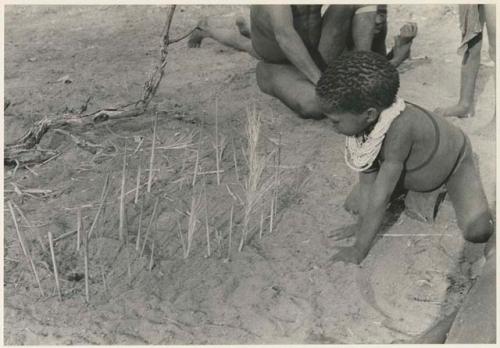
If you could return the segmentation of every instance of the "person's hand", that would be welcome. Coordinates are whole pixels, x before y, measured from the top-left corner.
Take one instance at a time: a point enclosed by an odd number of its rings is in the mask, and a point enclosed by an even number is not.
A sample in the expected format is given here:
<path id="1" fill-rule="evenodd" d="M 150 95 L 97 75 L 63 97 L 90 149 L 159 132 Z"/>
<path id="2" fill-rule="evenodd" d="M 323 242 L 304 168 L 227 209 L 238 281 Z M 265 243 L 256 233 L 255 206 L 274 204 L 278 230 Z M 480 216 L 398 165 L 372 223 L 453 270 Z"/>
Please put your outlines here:
<path id="1" fill-rule="evenodd" d="M 418 30 L 418 28 L 417 23 L 413 22 L 408 22 L 403 25 L 400 29 L 400 36 L 403 42 L 401 43 L 405 44 L 412 40 L 416 37 Z"/>
<path id="2" fill-rule="evenodd" d="M 338 251 L 335 255 L 330 258 L 330 263 L 334 263 L 339 262 L 349 263 L 359 265 L 364 258 L 364 256 L 358 249 L 353 246 L 348 246 L 350 247 L 340 247 L 339 246 Z"/>
<path id="3" fill-rule="evenodd" d="M 358 228 L 358 224 L 353 224 L 351 225 L 345 226 L 335 229 L 332 233 L 328 235 L 328 238 L 330 238 L 335 241 L 336 241 L 349 238 L 355 236 L 355 233 Z"/>

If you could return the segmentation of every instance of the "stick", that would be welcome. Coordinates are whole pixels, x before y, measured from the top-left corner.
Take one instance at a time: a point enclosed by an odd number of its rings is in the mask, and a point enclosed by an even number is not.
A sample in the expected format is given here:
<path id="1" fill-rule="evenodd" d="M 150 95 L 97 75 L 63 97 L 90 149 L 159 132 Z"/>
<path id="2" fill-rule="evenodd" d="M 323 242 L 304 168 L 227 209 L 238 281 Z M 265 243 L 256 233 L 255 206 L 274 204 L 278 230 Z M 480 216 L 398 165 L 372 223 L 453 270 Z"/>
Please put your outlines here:
<path id="1" fill-rule="evenodd" d="M 151 251 L 149 267 L 149 271 L 150 273 L 152 269 L 154 264 L 154 252 L 155 242 L 153 238 L 152 242 Z"/>
<path id="2" fill-rule="evenodd" d="M 198 171 L 199 159 L 199 151 L 196 151 L 196 158 L 194 171 L 192 185 L 193 189 L 196 183 L 196 180 Z"/>
<path id="3" fill-rule="evenodd" d="M 105 181 L 101 195 L 101 199 L 99 205 L 98 210 L 88 233 L 87 239 L 91 239 L 92 233 L 97 223 L 98 219 L 103 207 L 108 193 L 109 179 L 110 177 L 108 172 Z"/>
<path id="4" fill-rule="evenodd" d="M 236 156 L 236 152 L 234 143 L 234 139 L 235 138 L 231 137 L 232 148 L 233 152 L 233 158 L 235 170 L 236 178 L 236 179 L 239 184 L 239 173 Z"/>
<path id="5" fill-rule="evenodd" d="M 259 235 L 259 239 L 262 239 L 263 230 L 264 216 L 263 210 L 262 212 L 261 210 L 260 223 L 260 228 Z"/>
<path id="6" fill-rule="evenodd" d="M 8 201 L 8 204 L 9 208 L 15 227 L 18 239 L 21 245 L 22 250 L 34 275 L 36 281 L 40 290 L 42 296 L 45 296 L 43 289 L 41 285 L 37 271 L 31 256 L 28 252 L 24 243 L 24 239 L 20 230 L 18 226 L 13 207 L 11 201 Z"/>
<path id="7" fill-rule="evenodd" d="M 34 235 L 38 241 L 44 253 L 45 251 L 46 253 L 46 248 L 41 237 L 39 233 L 35 231 L 29 220 L 26 217 L 22 211 L 17 205 L 15 202 L 12 202 L 12 204 L 19 214 L 20 215 L 22 219 L 28 227 L 33 237 L 33 235 Z"/>
<path id="8" fill-rule="evenodd" d="M 69 237 L 78 232 L 78 230 L 76 229 L 64 233 L 53 239 L 54 244 L 55 244 L 61 240 L 65 239 L 65 238 Z"/>
<path id="9" fill-rule="evenodd" d="M 59 282 L 58 273 L 55 255 L 54 250 L 52 236 L 52 234 L 49 230 L 48 235 L 48 237 L 51 255 L 52 258 L 53 268 L 58 295 L 59 301 L 62 301 L 62 296 Z"/>
<path id="10" fill-rule="evenodd" d="M 141 152 L 138 168 L 136 180 L 136 188 L 135 195 L 134 204 L 137 205 L 139 197 L 140 187 L 141 167 L 142 163 L 143 152 Z"/>
<path id="11" fill-rule="evenodd" d="M 233 220 L 233 216 L 234 206 L 232 203 L 231 207 L 230 216 L 229 233 L 228 251 L 228 259 L 230 258 L 230 254 L 232 241 L 232 236 Z"/>
<path id="12" fill-rule="evenodd" d="M 218 140 L 219 142 L 218 131 L 218 106 L 217 97 L 215 100 L 215 141 L 216 159 L 217 181 L 217 185 L 220 185 L 220 179 L 219 168 L 220 170 L 219 163 L 219 145 Z"/>
<path id="13" fill-rule="evenodd" d="M 106 279 L 104 270 L 104 266 L 102 264 L 100 267 L 101 269 L 101 273 L 104 289 L 104 290 L 106 293 L 108 289 L 107 288 Z"/>
<path id="14" fill-rule="evenodd" d="M 124 149 L 123 165 L 122 169 L 121 192 L 120 198 L 119 219 L 119 240 L 122 244 L 124 240 L 124 233 L 125 213 L 125 197 L 124 193 L 125 193 L 126 170 L 126 164 L 127 166 L 126 159 L 126 145 Z"/>
<path id="15" fill-rule="evenodd" d="M 138 228 L 136 240 L 136 251 L 139 251 L 140 242 L 142 225 L 143 210 L 144 204 L 144 197 L 143 197 L 141 205 L 139 219 L 138 224 Z"/>
<path id="16" fill-rule="evenodd" d="M 158 116 L 158 112 L 156 112 L 155 115 L 154 125 L 153 132 L 152 144 L 150 160 L 149 173 L 147 192 L 149 193 L 151 192 L 152 178 L 153 174 L 154 156 L 156 139 L 156 135 Z"/>
<path id="17" fill-rule="evenodd" d="M 186 249 L 184 239 L 182 234 L 182 230 L 180 222 L 178 217 L 177 216 L 178 233 L 180 237 L 182 247 L 183 251 L 183 255 L 185 255 L 186 251 Z"/>
<path id="18" fill-rule="evenodd" d="M 273 224 L 274 208 L 274 196 L 271 202 L 271 206 L 270 221 L 269 233 L 271 234 L 273 230 Z"/>
<path id="19" fill-rule="evenodd" d="M 79 251 L 80 249 L 81 239 L 82 221 L 81 210 L 80 207 L 77 211 L 77 239 L 76 250 Z"/>
<path id="20" fill-rule="evenodd" d="M 159 198 L 156 198 L 154 205 L 152 214 L 146 232 L 142 249 L 141 250 L 140 256 L 141 258 L 143 254 L 145 249 L 146 243 L 148 239 L 149 233 L 151 229 L 153 222 L 155 218 L 157 208 L 159 200 Z"/>
<path id="21" fill-rule="evenodd" d="M 206 232 L 207 246 L 207 254 L 209 258 L 211 255 L 210 235 L 209 227 L 208 214 L 208 201 L 206 189 L 206 183 L 205 186 L 204 190 L 205 200 L 206 211 L 205 218 Z"/>
<path id="22" fill-rule="evenodd" d="M 88 253 L 88 244 L 90 233 L 90 231 L 88 235 L 85 230 L 82 230 L 83 234 L 84 254 L 84 268 L 85 288 L 85 294 L 86 302 L 88 303 L 90 302 L 89 283 L 89 274 Z"/>

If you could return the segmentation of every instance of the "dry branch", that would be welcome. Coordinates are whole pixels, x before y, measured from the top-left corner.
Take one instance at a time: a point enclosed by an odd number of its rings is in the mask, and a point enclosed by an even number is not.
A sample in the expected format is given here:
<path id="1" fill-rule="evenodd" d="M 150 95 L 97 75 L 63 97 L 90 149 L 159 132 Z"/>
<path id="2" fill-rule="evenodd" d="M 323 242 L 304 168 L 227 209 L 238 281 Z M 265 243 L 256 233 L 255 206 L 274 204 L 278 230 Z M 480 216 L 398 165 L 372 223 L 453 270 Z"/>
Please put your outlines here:
<path id="1" fill-rule="evenodd" d="M 4 154 L 4 164 L 8 165 L 12 165 L 17 162 L 22 164 L 42 162 L 55 155 L 55 152 L 40 149 L 36 148 L 43 136 L 51 129 L 57 129 L 75 125 L 84 126 L 90 124 L 95 124 L 110 120 L 115 120 L 139 116 L 145 112 L 155 94 L 164 75 L 168 54 L 167 47 L 173 42 L 169 38 L 170 29 L 176 5 L 168 6 L 165 25 L 162 34 L 162 41 L 160 51 L 160 58 L 158 63 L 148 79 L 144 84 L 142 97 L 137 101 L 124 106 L 105 108 L 86 114 L 81 113 L 77 114 L 68 114 L 58 115 L 51 117 L 46 117 L 36 123 L 19 139 L 13 143 L 5 145 Z"/>

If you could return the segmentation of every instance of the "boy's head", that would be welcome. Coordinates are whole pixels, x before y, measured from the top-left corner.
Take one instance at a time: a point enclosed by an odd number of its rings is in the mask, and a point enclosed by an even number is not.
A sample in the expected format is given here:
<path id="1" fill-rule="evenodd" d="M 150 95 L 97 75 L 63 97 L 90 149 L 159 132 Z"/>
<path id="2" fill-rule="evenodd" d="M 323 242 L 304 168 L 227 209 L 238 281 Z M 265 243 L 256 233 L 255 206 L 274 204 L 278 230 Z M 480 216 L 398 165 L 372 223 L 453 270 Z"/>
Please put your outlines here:
<path id="1" fill-rule="evenodd" d="M 380 112 L 392 105 L 395 101 L 399 86 L 399 76 L 395 67 L 391 65 L 385 57 L 372 52 L 350 52 L 342 55 L 337 59 L 332 61 L 319 80 L 316 89 L 316 94 L 324 114 L 333 122 L 336 129 L 339 133 L 351 136 L 361 134 L 378 120 Z"/>

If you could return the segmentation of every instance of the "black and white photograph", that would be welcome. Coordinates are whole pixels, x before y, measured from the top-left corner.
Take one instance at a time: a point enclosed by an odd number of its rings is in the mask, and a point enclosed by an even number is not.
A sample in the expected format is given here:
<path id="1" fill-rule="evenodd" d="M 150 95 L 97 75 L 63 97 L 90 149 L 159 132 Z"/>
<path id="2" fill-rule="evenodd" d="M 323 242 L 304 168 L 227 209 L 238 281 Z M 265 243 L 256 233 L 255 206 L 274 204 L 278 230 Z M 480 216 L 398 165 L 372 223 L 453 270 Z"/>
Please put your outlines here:
<path id="1" fill-rule="evenodd" d="M 4 345 L 145 345 L 476 344 L 496 344 L 496 4 L 244 4 L 54 4 L 3 4 L 4 109 L 3 338 Z"/>

